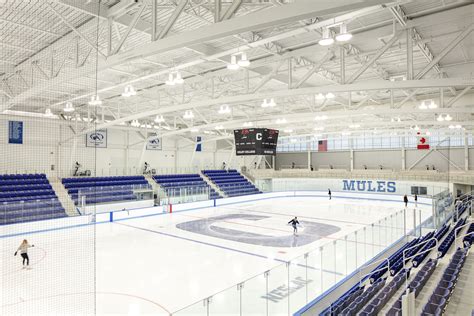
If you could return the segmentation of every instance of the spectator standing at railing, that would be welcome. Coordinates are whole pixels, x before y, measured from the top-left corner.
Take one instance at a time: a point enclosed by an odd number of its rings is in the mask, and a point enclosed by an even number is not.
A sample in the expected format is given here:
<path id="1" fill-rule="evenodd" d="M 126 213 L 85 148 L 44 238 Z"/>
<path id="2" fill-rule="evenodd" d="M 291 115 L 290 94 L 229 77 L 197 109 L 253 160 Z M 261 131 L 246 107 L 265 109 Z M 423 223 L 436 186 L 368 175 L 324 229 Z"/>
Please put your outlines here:
<path id="1" fill-rule="evenodd" d="M 20 244 L 20 245 L 17 250 L 14 254 L 14 256 L 16 256 L 19 250 L 21 256 L 23 259 L 23 269 L 27 268 L 29 267 L 29 263 L 28 248 L 34 247 L 34 245 L 30 245 L 26 239 Z M 25 263 L 26 261 L 26 265 L 25 267 Z"/>
<path id="2" fill-rule="evenodd" d="M 296 163 L 292 162 L 291 169 L 295 169 L 295 164 Z"/>
<path id="3" fill-rule="evenodd" d="M 332 197 L 332 193 L 330 189 L 328 187 L 328 193 L 329 199 L 330 201 Z"/>
<path id="4" fill-rule="evenodd" d="M 418 199 L 417 194 L 414 195 L 415 207 L 417 207 L 417 203 Z"/>
<path id="5" fill-rule="evenodd" d="M 408 202 L 408 198 L 406 194 L 405 194 L 403 198 L 403 200 L 405 204 L 405 209 L 407 206 Z"/>
<path id="6" fill-rule="evenodd" d="M 222 165 L 222 170 L 226 170 L 226 164 L 224 161 Z"/>

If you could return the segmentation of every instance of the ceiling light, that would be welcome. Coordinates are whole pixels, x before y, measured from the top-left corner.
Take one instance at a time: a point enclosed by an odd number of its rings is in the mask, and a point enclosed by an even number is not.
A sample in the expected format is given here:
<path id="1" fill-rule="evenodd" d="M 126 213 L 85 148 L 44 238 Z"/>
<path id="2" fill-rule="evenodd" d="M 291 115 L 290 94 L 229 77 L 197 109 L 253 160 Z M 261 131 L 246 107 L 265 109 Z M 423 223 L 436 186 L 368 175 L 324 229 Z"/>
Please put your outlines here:
<path id="1" fill-rule="evenodd" d="M 317 115 L 315 118 L 315 121 L 320 121 L 329 119 L 328 118 L 328 116 L 326 115 L 320 115 L 322 116 Z"/>
<path id="2" fill-rule="evenodd" d="M 316 131 L 324 131 L 325 128 L 322 126 L 318 126 L 313 129 Z"/>
<path id="3" fill-rule="evenodd" d="M 230 113 L 230 109 L 228 105 L 224 104 L 226 105 L 221 105 L 219 110 L 218 111 L 219 114 L 226 114 Z"/>
<path id="4" fill-rule="evenodd" d="M 360 128 L 360 124 L 352 124 L 348 126 L 350 127 L 348 128 Z"/>
<path id="5" fill-rule="evenodd" d="M 284 118 L 280 118 L 282 119 L 278 119 L 276 120 L 276 124 L 282 124 L 287 123 L 287 120 Z"/>
<path id="6" fill-rule="evenodd" d="M 332 45 L 334 43 L 334 39 L 330 36 L 330 32 L 329 28 L 323 28 L 322 37 L 318 42 L 319 45 L 324 46 Z"/>
<path id="7" fill-rule="evenodd" d="M 171 86 L 175 85 L 175 83 L 173 73 L 169 73 L 168 78 L 168 79 L 165 83 L 166 85 L 170 85 Z"/>
<path id="8" fill-rule="evenodd" d="M 249 127 L 253 126 L 253 123 L 251 122 L 244 122 L 243 125 L 243 127 Z"/>
<path id="9" fill-rule="evenodd" d="M 123 91 L 122 96 L 127 97 L 133 96 L 136 95 L 136 92 L 133 87 L 134 86 L 128 85 L 126 87 L 125 85 L 124 92 Z"/>
<path id="10" fill-rule="evenodd" d="M 336 41 L 343 42 L 348 41 L 352 38 L 352 34 L 348 32 L 347 31 L 347 25 L 344 23 L 340 25 L 340 33 L 335 37 Z"/>
<path id="11" fill-rule="evenodd" d="M 454 126 L 456 127 L 454 128 L 461 129 L 462 127 L 462 126 L 458 124 Z"/>
<path id="12" fill-rule="evenodd" d="M 184 83 L 184 79 L 182 77 L 180 72 L 178 70 L 175 74 L 175 83 L 178 84 L 182 84 Z"/>
<path id="13" fill-rule="evenodd" d="M 223 125 L 219 125 L 215 126 L 216 131 L 217 130 L 221 130 L 224 129 Z"/>
<path id="14" fill-rule="evenodd" d="M 346 136 L 351 135 L 351 132 L 347 131 L 342 131 L 341 134 L 342 135 Z"/>
<path id="15" fill-rule="evenodd" d="M 194 115 L 192 110 L 186 110 L 183 116 L 184 119 L 190 120 L 194 118 Z"/>
<path id="16" fill-rule="evenodd" d="M 318 93 L 316 96 L 316 99 L 319 100 L 324 100 L 325 98 L 325 97 L 322 93 Z"/>
<path id="17" fill-rule="evenodd" d="M 330 92 L 328 93 L 324 96 L 328 99 L 332 99 L 336 96 L 332 93 Z"/>
<path id="18" fill-rule="evenodd" d="M 67 102 L 65 105 L 64 112 L 73 112 L 75 110 L 72 103 L 71 102 Z"/>
<path id="19" fill-rule="evenodd" d="M 164 115 L 157 115 L 154 121 L 154 122 L 158 123 L 162 123 L 166 121 L 165 120 L 163 116 Z"/>
<path id="20" fill-rule="evenodd" d="M 420 129 L 416 124 L 413 128 L 415 131 L 419 131 Z"/>
<path id="21" fill-rule="evenodd" d="M 318 138 L 322 138 L 323 136 L 323 134 L 315 134 L 314 137 Z"/>
<path id="22" fill-rule="evenodd" d="M 441 122 L 445 120 L 445 118 L 440 114 L 437 118 L 436 120 L 439 122 Z"/>
<path id="23" fill-rule="evenodd" d="M 247 59 L 247 55 L 245 52 L 241 54 L 241 58 L 238 62 L 238 65 L 242 67 L 248 67 L 250 65 L 250 61 Z"/>
<path id="24" fill-rule="evenodd" d="M 131 125 L 131 126 L 136 127 L 140 127 L 140 124 L 138 120 L 132 120 Z"/>
<path id="25" fill-rule="evenodd" d="M 232 70 L 238 70 L 240 67 L 238 63 L 237 64 L 237 59 L 235 55 L 232 55 L 231 58 L 231 63 L 229 64 L 227 64 L 227 69 Z"/>
<path id="26" fill-rule="evenodd" d="M 195 133 L 199 132 L 199 128 L 191 128 L 190 132 Z"/>
<path id="27" fill-rule="evenodd" d="M 399 124 L 401 121 L 401 120 L 398 116 L 397 121 Z"/>
<path id="28" fill-rule="evenodd" d="M 50 117 L 54 116 L 50 108 L 46 108 L 44 116 L 49 117 Z"/>
<path id="29" fill-rule="evenodd" d="M 452 119 L 452 117 L 448 114 L 447 114 L 444 119 L 447 121 L 451 121 Z"/>
<path id="30" fill-rule="evenodd" d="M 92 97 L 91 95 L 91 99 L 88 103 L 89 105 L 94 106 L 98 106 L 102 105 L 102 101 L 100 99 L 98 95 L 93 95 Z"/>
<path id="31" fill-rule="evenodd" d="M 430 100 L 430 102 L 428 104 L 428 108 L 431 109 L 436 109 L 438 107 L 436 103 L 432 100 Z"/>
<path id="32" fill-rule="evenodd" d="M 276 105 L 276 104 L 273 98 L 271 98 L 269 103 L 268 104 L 269 107 L 275 107 Z"/>
<path id="33" fill-rule="evenodd" d="M 293 129 L 284 129 L 284 132 L 287 133 L 293 133 Z"/>

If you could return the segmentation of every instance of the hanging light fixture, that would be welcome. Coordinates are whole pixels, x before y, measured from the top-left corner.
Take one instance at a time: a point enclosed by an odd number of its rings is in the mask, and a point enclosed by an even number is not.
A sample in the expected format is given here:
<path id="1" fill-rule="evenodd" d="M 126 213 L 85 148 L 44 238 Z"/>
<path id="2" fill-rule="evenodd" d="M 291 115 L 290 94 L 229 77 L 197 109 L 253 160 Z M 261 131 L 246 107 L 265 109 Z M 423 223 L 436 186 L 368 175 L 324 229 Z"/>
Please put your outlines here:
<path id="1" fill-rule="evenodd" d="M 276 124 L 283 124 L 287 123 L 287 120 L 285 118 L 281 118 L 280 120 L 280 118 L 276 120 Z"/>
<path id="2" fill-rule="evenodd" d="M 439 106 L 432 100 L 429 100 L 428 107 L 430 109 L 435 109 Z"/>
<path id="3" fill-rule="evenodd" d="M 158 123 L 162 123 L 166 121 L 165 120 L 163 116 L 164 115 L 157 115 L 154 121 L 154 122 Z"/>
<path id="4" fill-rule="evenodd" d="M 191 128 L 190 132 L 192 133 L 196 133 L 199 132 L 199 128 L 195 127 Z"/>
<path id="5" fill-rule="evenodd" d="M 339 34 L 335 36 L 336 41 L 341 42 L 349 41 L 352 37 L 352 34 L 348 32 L 347 31 L 347 24 L 343 23 L 340 26 L 340 30 Z"/>
<path id="6" fill-rule="evenodd" d="M 230 109 L 230 107 L 228 105 L 224 104 L 225 105 L 221 105 L 219 110 L 218 111 L 219 114 L 227 114 L 231 112 Z"/>
<path id="7" fill-rule="evenodd" d="M 72 103 L 71 102 L 67 102 L 65 105 L 64 109 L 62 110 L 65 112 L 74 112 L 75 110 Z"/>
<path id="8" fill-rule="evenodd" d="M 178 71 L 175 72 L 175 77 L 174 82 L 177 84 L 182 84 L 184 83 L 184 79 L 182 77 L 180 72 Z"/>
<path id="9" fill-rule="evenodd" d="M 265 108 L 268 107 L 275 107 L 277 105 L 273 98 L 271 98 L 269 102 L 267 99 L 264 99 L 261 105 L 261 107 Z"/>
<path id="10" fill-rule="evenodd" d="M 269 103 L 268 104 L 269 107 L 275 107 L 276 105 L 276 104 L 273 98 L 271 98 Z"/>
<path id="11" fill-rule="evenodd" d="M 125 85 L 124 92 L 122 94 L 123 97 L 128 97 L 136 95 L 136 91 L 134 89 L 132 85 L 127 85 L 126 87 Z"/>
<path id="12" fill-rule="evenodd" d="M 166 85 L 170 85 L 171 86 L 175 85 L 175 83 L 173 73 L 169 73 L 168 78 L 168 79 L 165 83 Z"/>
<path id="13" fill-rule="evenodd" d="M 437 118 L 436 120 L 439 122 L 441 122 L 445 120 L 445 118 L 440 114 Z"/>
<path id="14" fill-rule="evenodd" d="M 293 129 L 284 129 L 284 132 L 287 133 L 293 133 Z"/>
<path id="15" fill-rule="evenodd" d="M 215 126 L 216 131 L 217 130 L 221 130 L 224 129 L 223 125 L 219 125 Z"/>
<path id="16" fill-rule="evenodd" d="M 94 106 L 98 106 L 102 105 L 102 101 L 100 100 L 99 95 L 93 95 L 92 97 L 91 95 L 91 99 L 88 103 L 89 105 Z"/>
<path id="17" fill-rule="evenodd" d="M 48 117 L 52 117 L 54 116 L 50 108 L 46 108 L 44 115 L 44 116 Z"/>
<path id="18" fill-rule="evenodd" d="M 237 57 L 234 55 L 232 55 L 231 58 L 231 63 L 229 64 L 227 64 L 227 69 L 232 70 L 238 70 L 240 67 L 238 63 L 237 62 Z"/>
<path id="19" fill-rule="evenodd" d="M 328 118 L 328 116 L 326 115 L 317 115 L 314 120 L 316 121 L 320 121 L 327 120 Z"/>
<path id="20" fill-rule="evenodd" d="M 448 114 L 447 114 L 444 119 L 447 121 L 451 121 L 452 119 L 452 117 Z"/>
<path id="21" fill-rule="evenodd" d="M 328 99 L 332 99 L 336 97 L 335 96 L 332 92 L 328 92 L 330 93 L 327 93 L 325 97 Z"/>
<path id="22" fill-rule="evenodd" d="M 183 116 L 184 119 L 190 120 L 194 118 L 194 115 L 192 110 L 186 110 Z"/>
<path id="23" fill-rule="evenodd" d="M 318 126 L 314 128 L 314 131 L 323 131 L 326 129 L 322 126 Z"/>
<path id="24" fill-rule="evenodd" d="M 362 126 L 359 124 L 353 124 L 349 125 L 349 128 L 353 128 L 354 129 L 359 128 Z"/>
<path id="25" fill-rule="evenodd" d="M 243 127 L 249 127 L 253 126 L 253 123 L 249 121 L 250 122 L 245 122 L 243 123 Z"/>
<path id="26" fill-rule="evenodd" d="M 139 121 L 135 119 L 136 120 L 132 120 L 131 125 L 133 127 L 140 127 L 140 123 Z"/>
<path id="27" fill-rule="evenodd" d="M 325 97 L 322 93 L 318 93 L 316 96 L 316 99 L 319 100 L 324 100 L 325 98 Z"/>
<path id="28" fill-rule="evenodd" d="M 238 61 L 238 65 L 241 67 L 248 67 L 250 65 L 250 61 L 247 59 L 247 55 L 244 51 L 241 55 L 241 59 Z"/>
<path id="29" fill-rule="evenodd" d="M 327 28 L 323 28 L 322 37 L 318 42 L 319 45 L 324 46 L 328 46 L 333 44 L 334 43 L 334 39 L 330 36 L 330 29 L 326 27 Z"/>

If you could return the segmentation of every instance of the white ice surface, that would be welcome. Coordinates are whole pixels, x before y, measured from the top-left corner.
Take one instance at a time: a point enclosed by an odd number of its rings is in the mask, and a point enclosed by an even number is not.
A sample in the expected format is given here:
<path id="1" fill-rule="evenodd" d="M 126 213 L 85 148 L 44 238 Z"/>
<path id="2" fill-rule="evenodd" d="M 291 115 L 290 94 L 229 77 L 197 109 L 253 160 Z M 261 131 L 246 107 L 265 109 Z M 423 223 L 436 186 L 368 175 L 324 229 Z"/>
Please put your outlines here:
<path id="1" fill-rule="evenodd" d="M 311 281 L 307 296 L 304 288 L 298 288 L 289 300 L 284 296 L 277 302 L 270 302 L 270 315 L 286 315 L 289 307 L 294 312 L 354 269 L 356 265 L 348 263 L 356 252 L 368 258 L 385 247 L 370 244 L 347 250 L 339 244 L 334 247 L 333 241 L 401 209 L 401 202 L 371 201 L 354 199 L 292 198 L 285 197 L 176 213 L 32 234 L 24 237 L 37 246 L 30 250 L 31 270 L 21 270 L 21 258 L 12 256 L 24 236 L 0 239 L 1 251 L 0 263 L 2 292 L 0 296 L 1 315 L 87 315 L 95 312 L 99 315 L 168 315 L 193 304 L 175 315 L 206 315 L 202 299 L 228 288 L 223 294 L 214 296 L 209 306 L 211 315 L 234 315 L 238 311 L 240 299 L 236 284 L 254 277 L 242 287 L 243 315 L 258 315 L 266 309 L 266 301 L 260 297 L 266 294 L 267 281 L 269 292 L 287 283 L 288 270 L 283 262 L 311 251 L 308 264 L 315 269 L 308 270 L 308 277 Z M 238 220 L 216 224 L 223 227 L 272 236 L 292 235 L 292 227 L 286 224 L 294 215 L 301 220 L 319 222 L 339 226 L 341 231 L 302 247 L 268 247 L 227 240 L 194 233 L 176 228 L 178 223 L 220 215 L 240 213 L 270 216 L 255 227 L 241 227 L 246 222 Z M 290 266 L 291 279 L 306 276 L 306 270 L 300 266 L 304 261 L 301 257 Z M 422 218 L 429 215 L 431 207 L 426 206 Z M 273 268 L 267 280 L 261 274 Z M 318 248 L 323 245 L 324 249 L 322 261 Z M 318 269 L 323 263 L 323 273 Z"/>

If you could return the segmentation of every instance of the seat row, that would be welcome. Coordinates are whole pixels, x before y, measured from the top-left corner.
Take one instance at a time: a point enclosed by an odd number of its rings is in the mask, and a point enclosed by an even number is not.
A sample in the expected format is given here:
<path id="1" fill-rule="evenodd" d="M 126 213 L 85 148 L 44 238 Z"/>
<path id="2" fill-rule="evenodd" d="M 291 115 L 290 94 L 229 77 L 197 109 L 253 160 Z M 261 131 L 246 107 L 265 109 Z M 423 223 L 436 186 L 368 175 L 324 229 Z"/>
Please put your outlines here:
<path id="1" fill-rule="evenodd" d="M 413 259 L 413 265 L 414 267 L 418 267 L 429 254 L 431 252 L 427 250 L 433 248 L 436 244 L 435 240 L 431 240 L 424 245 L 420 251 L 421 253 L 414 258 Z M 439 242 L 443 237 L 449 230 L 449 225 L 445 224 L 440 228 L 438 229 L 434 235 L 434 238 Z"/>
<path id="2" fill-rule="evenodd" d="M 145 180 L 143 179 L 146 179 L 142 176 L 109 176 L 105 177 L 85 177 L 67 178 L 63 178 L 62 181 L 63 184 L 68 183 L 72 183 L 91 182 L 106 182 L 111 181 L 109 182 L 120 181 Z"/>
<path id="3" fill-rule="evenodd" d="M 437 260 L 429 259 L 423 267 L 418 272 L 413 280 L 409 283 L 408 288 L 411 293 L 414 293 L 415 299 L 426 284 L 429 279 L 433 273 L 435 269 L 437 264 Z M 387 314 L 391 316 L 402 316 L 402 299 L 403 295 L 407 292 L 405 290 L 398 298 L 395 302 L 391 307 Z"/>
<path id="4" fill-rule="evenodd" d="M 469 227 L 464 238 L 463 239 L 463 244 L 468 247 L 469 247 L 473 244 L 474 240 L 474 223 L 471 223 Z"/>
<path id="5" fill-rule="evenodd" d="M 23 180 L 28 179 L 46 179 L 46 175 L 44 174 L 2 174 L 4 175 L 0 175 L 0 180 L 12 180 L 19 179 Z"/>
<path id="6" fill-rule="evenodd" d="M 49 181 L 45 178 L 33 178 L 31 179 L 14 179 L 0 180 L 0 187 L 5 186 L 14 186 L 19 184 L 26 185 L 45 184 L 49 183 L 47 182 Z"/>
<path id="7" fill-rule="evenodd" d="M 408 250 L 405 254 L 405 258 L 407 258 L 412 257 L 419 252 L 421 248 L 425 245 L 424 242 L 432 238 L 435 232 L 433 231 L 424 236 L 416 239 L 416 243 L 414 244 L 412 249 Z M 402 256 L 390 269 L 390 274 L 393 276 L 399 272 L 404 266 L 406 262 L 405 263 Z"/>
<path id="8" fill-rule="evenodd" d="M 410 269 L 402 270 L 403 273 L 398 274 L 388 283 L 370 303 L 366 305 L 364 309 L 358 315 L 369 316 L 373 316 L 377 315 L 380 311 L 387 303 L 393 295 L 401 286 L 405 282 L 407 275 L 409 277 Z"/>
<path id="9" fill-rule="evenodd" d="M 373 296 L 377 293 L 384 287 L 386 280 L 385 278 L 381 278 L 369 287 L 357 297 L 342 311 L 340 315 L 346 315 L 348 316 L 355 315 L 371 300 Z"/>
<path id="10" fill-rule="evenodd" d="M 466 219 L 462 217 L 456 224 L 445 239 L 443 241 L 438 248 L 438 257 L 440 258 L 444 256 L 447 252 L 455 240 L 455 238 L 456 230 L 465 223 Z"/>
<path id="11" fill-rule="evenodd" d="M 449 300 L 453 290 L 456 285 L 459 274 L 464 264 L 466 257 L 467 253 L 467 249 L 459 248 L 455 253 L 452 258 L 449 264 L 445 270 L 440 281 L 431 295 L 426 304 L 423 308 L 423 315 L 442 315 L 447 304 Z"/>
<path id="12" fill-rule="evenodd" d="M 148 183 L 145 179 L 141 180 L 132 180 L 110 181 L 106 181 L 88 182 L 72 183 L 68 183 L 64 184 L 65 189 L 74 188 L 94 187 L 113 186 L 118 186 L 131 185 L 129 186 L 136 185 L 134 186 L 143 185 L 147 185 Z"/>
<path id="13" fill-rule="evenodd" d="M 30 191 L 45 190 L 50 189 L 52 188 L 50 184 L 46 183 L 47 184 L 34 184 L 30 185 L 26 184 L 20 184 L 12 186 L 2 186 L 0 187 L 0 191 L 3 193 L 17 191 Z"/>

